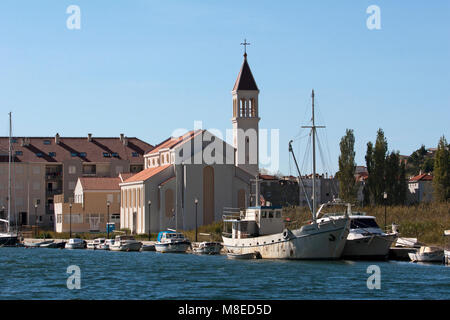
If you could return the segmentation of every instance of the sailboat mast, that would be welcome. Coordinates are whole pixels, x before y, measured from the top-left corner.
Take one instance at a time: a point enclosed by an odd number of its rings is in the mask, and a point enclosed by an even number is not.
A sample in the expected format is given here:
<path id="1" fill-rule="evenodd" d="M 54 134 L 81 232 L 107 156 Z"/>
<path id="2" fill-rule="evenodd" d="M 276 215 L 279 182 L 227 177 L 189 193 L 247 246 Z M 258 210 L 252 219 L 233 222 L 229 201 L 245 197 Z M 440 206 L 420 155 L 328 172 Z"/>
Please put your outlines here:
<path id="1" fill-rule="evenodd" d="M 8 223 L 7 230 L 8 234 L 10 231 L 10 227 L 11 207 L 11 170 L 12 150 L 11 140 L 12 138 L 12 122 L 11 118 L 12 116 L 10 111 L 9 114 L 9 147 L 8 154 L 9 158 L 8 169 Z"/>
<path id="2" fill-rule="evenodd" d="M 316 152 L 315 148 L 316 128 L 315 123 L 314 102 L 314 90 L 312 90 L 312 96 L 311 94 L 312 100 L 312 140 L 313 160 L 313 176 L 312 183 L 313 181 L 312 188 L 312 197 L 313 217 L 314 222 L 316 219 L 316 201 L 315 196 L 316 194 L 315 189 L 316 185 L 315 181 L 316 177 Z"/>

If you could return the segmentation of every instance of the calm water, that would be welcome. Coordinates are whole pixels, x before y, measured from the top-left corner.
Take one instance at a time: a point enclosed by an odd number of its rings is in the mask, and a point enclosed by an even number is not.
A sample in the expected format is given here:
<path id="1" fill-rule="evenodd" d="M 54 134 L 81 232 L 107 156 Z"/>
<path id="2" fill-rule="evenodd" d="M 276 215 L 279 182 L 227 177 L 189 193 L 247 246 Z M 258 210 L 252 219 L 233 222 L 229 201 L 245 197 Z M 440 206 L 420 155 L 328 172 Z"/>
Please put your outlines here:
<path id="1" fill-rule="evenodd" d="M 363 262 L 341 261 L 328 262 L 306 261 L 251 260 L 244 261 L 229 260 L 224 256 L 199 256 L 188 254 L 161 254 L 154 252 L 120 252 L 77 250 L 9 248 L 0 248 L 0 299 L 450 299 L 450 268 L 442 265 L 428 265 L 405 262 Z M 66 281 L 69 276 L 66 272 L 68 265 L 78 265 L 81 270 L 81 290 L 67 290 Z M 377 264 L 381 270 L 381 290 L 369 290 L 365 284 L 370 275 L 365 272 L 370 264 Z"/>

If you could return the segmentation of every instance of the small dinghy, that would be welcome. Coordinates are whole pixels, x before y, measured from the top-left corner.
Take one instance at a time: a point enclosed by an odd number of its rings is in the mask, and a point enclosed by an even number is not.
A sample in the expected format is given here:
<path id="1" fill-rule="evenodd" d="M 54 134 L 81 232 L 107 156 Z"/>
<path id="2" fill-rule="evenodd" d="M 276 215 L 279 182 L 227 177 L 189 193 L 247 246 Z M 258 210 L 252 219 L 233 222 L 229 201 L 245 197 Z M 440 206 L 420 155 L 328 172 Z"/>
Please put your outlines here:
<path id="1" fill-rule="evenodd" d="M 54 241 L 50 243 L 42 244 L 41 243 L 40 248 L 64 248 L 65 246 L 65 242 L 54 242 Z"/>
<path id="2" fill-rule="evenodd" d="M 238 253 L 227 253 L 227 258 L 231 259 L 235 259 L 244 260 L 253 259 L 257 258 L 255 253 L 242 253 L 244 254 Z"/>

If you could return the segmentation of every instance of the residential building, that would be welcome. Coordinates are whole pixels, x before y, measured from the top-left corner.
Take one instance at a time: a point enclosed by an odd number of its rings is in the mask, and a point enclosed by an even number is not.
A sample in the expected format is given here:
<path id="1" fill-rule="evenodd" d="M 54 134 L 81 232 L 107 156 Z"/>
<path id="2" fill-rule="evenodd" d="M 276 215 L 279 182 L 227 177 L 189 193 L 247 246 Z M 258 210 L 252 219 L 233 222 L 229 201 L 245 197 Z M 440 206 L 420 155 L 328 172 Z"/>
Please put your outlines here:
<path id="1" fill-rule="evenodd" d="M 137 138 L 130 138 L 121 133 L 119 137 L 93 137 L 91 133 L 84 137 L 61 137 L 58 133 L 53 137 L 12 137 L 12 184 L 11 207 L 11 219 L 21 225 L 38 225 L 44 228 L 54 228 L 54 195 L 63 194 L 63 202 L 69 202 L 69 198 L 73 197 L 78 177 L 115 177 L 122 172 L 140 172 L 144 167 L 144 154 L 152 150 L 153 146 Z M 0 150 L 3 150 L 0 156 L 0 209 L 8 207 L 7 199 L 8 191 L 8 152 L 3 152 L 9 149 L 9 137 L 0 137 Z"/>
<path id="2" fill-rule="evenodd" d="M 69 232 L 70 228 L 74 232 L 106 232 L 106 223 L 116 223 L 116 229 L 120 229 L 120 190 L 119 183 L 124 181 L 121 175 L 114 178 L 108 177 L 84 177 L 78 178 L 73 197 L 74 202 L 64 202 L 62 194 L 55 196 L 55 232 Z"/>
<path id="3" fill-rule="evenodd" d="M 432 183 L 433 177 L 430 173 L 422 173 L 418 175 L 410 178 L 408 182 L 408 188 L 407 203 L 412 204 L 424 202 L 431 202 L 433 198 L 433 187 Z"/>

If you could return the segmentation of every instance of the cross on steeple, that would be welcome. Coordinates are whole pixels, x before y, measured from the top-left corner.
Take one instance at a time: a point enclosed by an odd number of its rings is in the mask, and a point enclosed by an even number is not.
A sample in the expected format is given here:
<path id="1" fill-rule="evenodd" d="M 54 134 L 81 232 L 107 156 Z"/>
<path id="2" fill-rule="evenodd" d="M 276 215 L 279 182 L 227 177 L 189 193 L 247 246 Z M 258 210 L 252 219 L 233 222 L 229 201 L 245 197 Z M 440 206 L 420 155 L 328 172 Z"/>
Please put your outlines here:
<path id="1" fill-rule="evenodd" d="M 246 46 L 251 44 L 247 42 L 245 38 L 243 43 L 240 43 L 240 45 L 244 45 L 244 56 L 246 57 L 247 56 L 246 51 Z"/>

